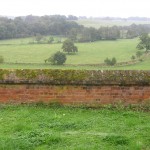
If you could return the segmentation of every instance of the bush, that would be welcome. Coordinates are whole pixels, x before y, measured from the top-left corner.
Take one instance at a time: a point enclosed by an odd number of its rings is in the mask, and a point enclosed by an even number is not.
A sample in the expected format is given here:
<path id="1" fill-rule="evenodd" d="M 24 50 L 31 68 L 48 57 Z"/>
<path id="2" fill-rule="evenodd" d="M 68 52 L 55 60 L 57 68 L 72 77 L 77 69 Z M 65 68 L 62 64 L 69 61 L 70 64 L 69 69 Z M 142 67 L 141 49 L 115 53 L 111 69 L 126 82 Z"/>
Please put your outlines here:
<path id="1" fill-rule="evenodd" d="M 53 37 L 49 37 L 48 42 L 50 44 L 54 42 L 54 38 Z"/>
<path id="2" fill-rule="evenodd" d="M 114 65 L 118 62 L 117 61 L 115 57 L 114 57 L 111 59 L 106 58 L 104 61 L 105 64 L 113 66 Z"/>
<path id="3" fill-rule="evenodd" d="M 136 57 L 133 55 L 131 57 L 132 60 L 135 60 Z"/>
<path id="4" fill-rule="evenodd" d="M 3 63 L 4 61 L 4 60 L 3 56 L 0 56 L 0 63 Z"/>
<path id="5" fill-rule="evenodd" d="M 110 65 L 111 64 L 111 60 L 107 58 L 104 60 L 104 62 L 105 64 Z"/>
<path id="6" fill-rule="evenodd" d="M 65 54 L 59 51 L 57 52 L 52 55 L 51 56 L 51 57 L 47 59 L 47 61 L 54 65 L 63 65 L 65 63 L 66 59 L 67 59 Z"/>
<path id="7" fill-rule="evenodd" d="M 111 63 L 111 65 L 115 65 L 117 62 L 116 58 L 114 57 L 113 56 Z"/>
<path id="8" fill-rule="evenodd" d="M 142 62 L 143 60 L 144 59 L 140 59 L 138 60 Z"/>
<path id="9" fill-rule="evenodd" d="M 141 57 L 143 53 L 141 51 L 137 51 L 136 54 L 136 55 L 139 59 Z"/>

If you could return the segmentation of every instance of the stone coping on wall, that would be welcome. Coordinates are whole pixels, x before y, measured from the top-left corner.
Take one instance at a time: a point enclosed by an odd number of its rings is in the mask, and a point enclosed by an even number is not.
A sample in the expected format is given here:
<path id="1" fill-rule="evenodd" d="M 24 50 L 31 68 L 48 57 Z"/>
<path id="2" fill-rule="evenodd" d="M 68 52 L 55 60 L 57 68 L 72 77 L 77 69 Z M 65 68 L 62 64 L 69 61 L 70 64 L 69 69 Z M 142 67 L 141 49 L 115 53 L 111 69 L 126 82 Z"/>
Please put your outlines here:
<path id="1" fill-rule="evenodd" d="M 137 70 L 86 70 L 71 70 L 51 69 L 32 69 L 34 70 L 28 69 L 10 69 L 12 70 L 4 69 L 0 69 L 0 84 L 40 84 L 61 85 L 98 85 L 124 85 L 122 86 L 129 85 L 139 85 L 143 86 L 146 85 L 150 85 L 150 70 L 145 71 Z"/>

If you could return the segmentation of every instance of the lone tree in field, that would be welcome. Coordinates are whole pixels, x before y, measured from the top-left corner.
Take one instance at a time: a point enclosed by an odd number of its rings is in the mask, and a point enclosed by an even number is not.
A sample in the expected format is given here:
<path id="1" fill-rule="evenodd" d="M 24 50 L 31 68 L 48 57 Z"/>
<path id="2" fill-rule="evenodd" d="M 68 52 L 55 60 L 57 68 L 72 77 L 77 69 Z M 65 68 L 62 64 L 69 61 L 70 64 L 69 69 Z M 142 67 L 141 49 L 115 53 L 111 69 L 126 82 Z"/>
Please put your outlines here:
<path id="1" fill-rule="evenodd" d="M 147 34 L 142 34 L 140 37 L 140 42 L 137 46 L 137 50 L 138 49 L 140 50 L 145 49 L 147 53 L 149 49 L 150 51 L 150 38 L 148 34 L 146 33 Z"/>
<path id="2" fill-rule="evenodd" d="M 66 59 L 67 59 L 65 54 L 62 52 L 59 51 L 57 52 L 52 55 L 50 55 L 52 56 L 45 60 L 46 63 L 48 61 L 49 62 L 53 65 L 63 65 L 65 63 Z"/>
<path id="3" fill-rule="evenodd" d="M 63 51 L 69 53 L 67 54 L 72 53 L 78 52 L 78 49 L 70 39 L 68 39 L 64 41 L 62 47 Z"/>

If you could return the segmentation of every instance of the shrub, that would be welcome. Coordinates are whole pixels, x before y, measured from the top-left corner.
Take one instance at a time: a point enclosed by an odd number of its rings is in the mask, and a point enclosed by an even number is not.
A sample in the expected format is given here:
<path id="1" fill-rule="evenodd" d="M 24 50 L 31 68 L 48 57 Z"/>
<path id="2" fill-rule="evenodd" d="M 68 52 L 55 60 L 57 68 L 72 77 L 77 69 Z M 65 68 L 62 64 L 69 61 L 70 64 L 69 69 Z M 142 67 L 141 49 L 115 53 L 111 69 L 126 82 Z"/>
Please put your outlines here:
<path id="1" fill-rule="evenodd" d="M 57 52 L 52 55 L 51 56 L 51 57 L 47 59 L 47 61 L 54 65 L 63 65 L 65 63 L 66 59 L 67 59 L 65 54 L 59 51 Z"/>
<path id="2" fill-rule="evenodd" d="M 113 59 L 106 58 L 104 61 L 105 64 L 113 66 L 114 65 L 118 62 L 117 61 L 115 57 L 111 58 Z"/>
<path id="3" fill-rule="evenodd" d="M 136 55 L 138 58 L 142 56 L 143 53 L 141 51 L 137 51 L 136 54 Z"/>
<path id="4" fill-rule="evenodd" d="M 0 56 L 0 63 L 3 63 L 4 61 L 4 60 L 3 56 Z"/>
<path id="5" fill-rule="evenodd" d="M 115 65 L 117 62 L 116 58 L 114 56 L 111 61 L 111 65 Z"/>
<path id="6" fill-rule="evenodd" d="M 104 61 L 105 64 L 110 65 L 111 62 L 110 59 L 106 58 Z"/>
<path id="7" fill-rule="evenodd" d="M 133 55 L 131 57 L 132 60 L 135 60 L 136 57 Z"/>
<path id="8" fill-rule="evenodd" d="M 138 60 L 142 62 L 143 60 L 144 59 L 140 59 Z"/>
<path id="9" fill-rule="evenodd" d="M 53 37 L 49 37 L 48 42 L 49 44 L 53 43 L 54 39 Z"/>

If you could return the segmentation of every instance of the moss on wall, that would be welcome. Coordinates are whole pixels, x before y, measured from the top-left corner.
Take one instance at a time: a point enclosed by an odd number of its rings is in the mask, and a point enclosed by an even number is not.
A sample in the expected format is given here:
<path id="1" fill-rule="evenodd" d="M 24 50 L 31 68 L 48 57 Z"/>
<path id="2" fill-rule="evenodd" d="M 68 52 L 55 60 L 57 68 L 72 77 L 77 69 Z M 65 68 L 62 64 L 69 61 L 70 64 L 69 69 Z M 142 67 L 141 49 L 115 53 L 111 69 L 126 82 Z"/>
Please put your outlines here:
<path id="1" fill-rule="evenodd" d="M 0 69 L 0 80 L 4 80 L 6 75 L 7 76 L 8 76 L 10 72 L 9 70 L 4 70 Z"/>
<path id="2" fill-rule="evenodd" d="M 39 73 L 38 70 L 14 70 L 17 77 L 23 79 L 31 80 L 32 78 L 34 81 L 35 77 L 36 79 Z"/>
<path id="3" fill-rule="evenodd" d="M 130 70 L 122 71 L 104 71 L 100 70 L 96 71 L 96 70 L 91 71 L 81 70 L 58 70 L 60 69 L 52 70 L 45 69 L 43 70 L 38 69 L 36 70 L 24 69 L 18 70 L 20 69 L 14 70 L 4 70 L 0 69 L 0 83 L 21 83 L 48 84 L 58 84 L 62 85 L 65 84 L 90 85 L 140 85 L 150 85 L 150 71 L 128 71 Z"/>

